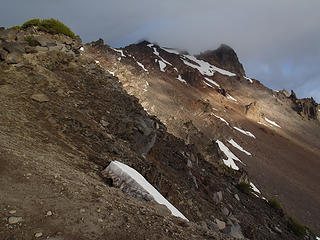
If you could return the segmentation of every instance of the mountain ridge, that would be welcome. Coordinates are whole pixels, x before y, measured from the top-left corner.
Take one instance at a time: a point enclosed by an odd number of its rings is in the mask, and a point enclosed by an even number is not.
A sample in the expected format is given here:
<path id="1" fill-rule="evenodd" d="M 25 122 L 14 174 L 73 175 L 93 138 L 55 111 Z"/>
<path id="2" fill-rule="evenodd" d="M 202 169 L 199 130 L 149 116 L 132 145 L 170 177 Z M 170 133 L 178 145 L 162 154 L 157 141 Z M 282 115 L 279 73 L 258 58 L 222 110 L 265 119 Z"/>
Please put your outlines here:
<path id="1" fill-rule="evenodd" d="M 236 142 L 255 155 L 255 139 L 269 139 L 271 146 L 274 140 L 282 147 L 291 142 L 280 132 L 286 127 L 280 122 L 282 129 L 270 126 L 259 126 L 246 120 L 244 111 L 248 96 L 241 96 L 238 83 L 249 89 L 252 85 L 263 90 L 260 94 L 265 94 L 265 87 L 258 82 L 235 76 L 223 69 L 215 68 L 189 56 L 178 57 L 162 48 L 154 45 L 142 45 L 143 51 L 133 45 L 121 50 L 104 46 L 103 42 L 82 45 L 79 40 L 71 40 L 67 37 L 39 32 L 33 28 L 21 31 L 0 29 L 1 67 L 0 87 L 2 104 L 1 144 L 2 188 L 1 201 L 1 218 L 3 222 L 0 229 L 5 238 L 28 239 L 40 234 L 50 238 L 67 239 L 120 239 L 129 238 L 136 234 L 136 239 L 231 239 L 235 237 L 255 239 L 299 239 L 293 232 L 288 217 L 282 210 L 272 208 L 262 197 L 272 197 L 266 186 L 275 187 L 267 180 L 265 184 L 254 173 L 251 179 L 250 170 L 241 165 L 240 171 L 234 171 L 224 166 L 224 159 L 230 154 L 219 147 L 219 142 L 229 147 L 246 165 L 250 164 L 250 157 L 238 150 L 232 148 L 226 140 Z M 188 224 L 173 217 L 156 204 L 136 200 L 113 187 L 109 179 L 102 178 L 101 171 L 114 159 L 129 165 L 138 171 L 192 221 Z M 248 108 L 247 114 L 259 120 L 273 116 L 264 110 L 265 101 Z M 265 191 L 256 195 L 238 190 L 237 185 L 242 182 L 253 183 Z M 313 207 L 314 196 L 310 190 L 301 189 L 310 199 L 307 206 L 295 205 L 304 211 L 308 207 Z M 310 129 L 305 126 L 306 121 L 316 126 L 315 120 L 295 120 L 304 126 L 308 138 Z M 31 46 L 24 38 L 31 35 L 41 45 Z M 278 108 L 282 103 L 293 117 L 291 110 L 280 98 Z M 312 169 L 303 167 L 299 171 L 311 171 L 309 175 L 313 177 Z M 18 223 L 10 224 L 12 213 Z M 202 73 L 210 75 L 206 80 Z M 24 205 L 19 197 L 24 196 Z M 302 149 L 296 144 L 297 152 Z M 296 196 L 300 201 L 303 196 Z M 266 174 L 273 172 L 269 169 Z"/>

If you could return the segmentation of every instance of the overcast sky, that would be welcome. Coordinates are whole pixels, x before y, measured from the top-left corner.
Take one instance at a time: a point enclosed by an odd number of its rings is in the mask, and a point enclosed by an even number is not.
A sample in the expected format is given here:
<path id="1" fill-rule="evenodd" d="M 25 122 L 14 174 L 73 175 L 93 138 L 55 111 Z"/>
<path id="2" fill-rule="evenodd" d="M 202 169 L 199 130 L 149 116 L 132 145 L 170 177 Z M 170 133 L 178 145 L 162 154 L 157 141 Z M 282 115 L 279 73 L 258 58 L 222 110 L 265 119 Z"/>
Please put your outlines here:
<path id="1" fill-rule="evenodd" d="M 144 39 L 158 43 L 163 46 L 185 49 L 193 53 L 216 48 L 223 42 L 234 48 L 245 68 L 247 76 L 258 79 L 267 86 L 277 90 L 284 88 L 288 90 L 294 89 L 299 97 L 313 97 L 320 103 L 320 0 L 278 0 L 274 1 L 266 0 L 143 0 L 9 0 L 1 0 L 0 17 L 0 25 L 7 27 L 22 24 L 25 20 L 36 17 L 45 18 L 57 18 L 66 24 L 86 42 L 96 40 L 101 37 L 108 44 L 114 47 L 120 47 Z"/>

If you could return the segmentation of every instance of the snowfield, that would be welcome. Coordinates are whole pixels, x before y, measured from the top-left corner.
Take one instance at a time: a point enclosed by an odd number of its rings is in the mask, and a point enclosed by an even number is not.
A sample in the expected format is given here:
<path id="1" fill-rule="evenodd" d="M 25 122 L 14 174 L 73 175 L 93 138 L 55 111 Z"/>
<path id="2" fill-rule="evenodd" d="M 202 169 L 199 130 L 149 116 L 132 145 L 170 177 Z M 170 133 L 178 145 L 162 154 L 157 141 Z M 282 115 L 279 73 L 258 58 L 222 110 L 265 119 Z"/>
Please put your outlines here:
<path id="1" fill-rule="evenodd" d="M 228 147 L 224 145 L 221 141 L 217 140 L 216 142 L 218 145 L 221 151 L 225 152 L 224 153 L 227 157 L 227 159 L 223 159 L 224 163 L 229 167 L 230 167 L 235 170 L 239 170 L 239 168 L 235 163 L 234 161 L 238 161 L 242 163 L 240 159 L 235 156 L 229 149 Z"/>
<path id="2" fill-rule="evenodd" d="M 242 133 L 250 137 L 255 138 L 256 138 L 251 132 L 243 130 L 237 127 L 233 127 L 233 128 Z"/>
<path id="3" fill-rule="evenodd" d="M 241 151 L 245 153 L 246 155 L 251 156 L 252 154 L 245 150 L 232 139 L 231 139 L 227 141 L 229 142 L 229 143 L 236 148 Z"/>
<path id="4" fill-rule="evenodd" d="M 230 76 L 236 76 L 236 74 L 230 72 L 219 68 L 210 64 L 209 63 L 202 60 L 198 60 L 196 57 L 189 55 L 183 55 L 183 56 L 181 59 L 184 63 L 186 65 L 199 70 L 199 72 L 203 75 L 209 76 L 213 76 L 215 72 L 218 72 L 224 75 Z"/>
<path id="5" fill-rule="evenodd" d="M 164 205 L 171 211 L 172 215 L 179 217 L 188 221 L 188 219 L 168 201 L 137 171 L 127 165 L 117 161 L 112 161 L 106 169 L 102 172 L 103 176 L 107 177 L 111 177 L 113 180 L 113 184 L 118 187 L 125 192 L 129 193 L 131 195 L 140 197 L 151 200 L 152 199 L 159 203 Z"/>

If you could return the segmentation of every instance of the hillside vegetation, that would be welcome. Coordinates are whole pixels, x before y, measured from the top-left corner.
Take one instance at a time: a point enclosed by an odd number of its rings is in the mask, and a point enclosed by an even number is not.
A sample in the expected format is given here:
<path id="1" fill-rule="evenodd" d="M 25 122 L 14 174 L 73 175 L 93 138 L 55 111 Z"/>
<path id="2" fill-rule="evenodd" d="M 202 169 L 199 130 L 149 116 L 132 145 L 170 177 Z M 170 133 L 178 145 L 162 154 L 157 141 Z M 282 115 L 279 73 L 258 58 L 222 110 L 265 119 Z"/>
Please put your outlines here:
<path id="1" fill-rule="evenodd" d="M 76 36 L 72 30 L 67 26 L 63 23 L 56 19 L 50 18 L 52 19 L 44 19 L 34 18 L 36 19 L 32 19 L 25 22 L 20 26 L 14 26 L 10 28 L 17 29 L 26 29 L 32 26 L 34 26 L 38 28 L 38 30 L 43 31 L 54 34 L 63 34 L 70 37 L 74 39 L 76 38 Z"/>

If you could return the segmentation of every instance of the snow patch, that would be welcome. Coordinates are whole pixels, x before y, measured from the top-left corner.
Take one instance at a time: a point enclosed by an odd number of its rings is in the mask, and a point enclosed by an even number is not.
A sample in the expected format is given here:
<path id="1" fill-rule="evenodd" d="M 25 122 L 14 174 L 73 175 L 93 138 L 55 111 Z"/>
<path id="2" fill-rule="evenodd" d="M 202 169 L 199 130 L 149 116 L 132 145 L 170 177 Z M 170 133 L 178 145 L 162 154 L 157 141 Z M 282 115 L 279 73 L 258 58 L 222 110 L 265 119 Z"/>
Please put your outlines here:
<path id="1" fill-rule="evenodd" d="M 229 99 L 236 102 L 238 101 L 230 95 L 228 93 L 227 98 L 228 99 Z"/>
<path id="2" fill-rule="evenodd" d="M 110 48 L 113 50 L 121 54 L 121 57 L 126 57 L 123 52 L 123 50 L 116 49 L 114 48 Z"/>
<path id="3" fill-rule="evenodd" d="M 157 47 L 153 47 L 153 52 L 156 56 L 160 57 L 160 55 L 156 48 Z"/>
<path id="4" fill-rule="evenodd" d="M 262 122 L 257 122 L 258 124 L 263 125 L 268 127 L 268 125 Z"/>
<path id="5" fill-rule="evenodd" d="M 165 70 L 164 70 L 166 66 L 166 65 L 163 61 L 159 60 L 158 61 L 160 69 L 160 71 L 165 72 Z"/>
<path id="6" fill-rule="evenodd" d="M 214 81 L 206 77 L 205 76 L 205 80 L 210 83 L 218 87 L 219 89 L 220 87 L 220 85 Z"/>
<path id="7" fill-rule="evenodd" d="M 213 88 L 214 88 L 212 85 L 204 81 L 204 82 L 208 87 Z"/>
<path id="8" fill-rule="evenodd" d="M 229 143 L 236 148 L 241 151 L 245 153 L 246 155 L 251 156 L 252 154 L 245 150 L 232 139 L 227 141 L 229 142 Z"/>
<path id="9" fill-rule="evenodd" d="M 261 193 L 257 187 L 251 182 L 250 181 L 250 186 L 251 186 L 253 191 L 257 193 L 261 194 Z"/>
<path id="10" fill-rule="evenodd" d="M 233 128 L 242 133 L 250 137 L 255 138 L 256 138 L 251 132 L 243 130 L 237 127 L 233 127 Z"/>
<path id="11" fill-rule="evenodd" d="M 109 74 L 112 74 L 110 75 L 115 76 L 115 73 L 107 70 Z"/>
<path id="12" fill-rule="evenodd" d="M 144 66 L 143 64 L 137 61 L 136 62 L 144 71 L 148 72 L 148 71 Z"/>
<path id="13" fill-rule="evenodd" d="M 217 140 L 216 142 L 218 145 L 221 151 L 225 152 L 224 153 L 227 157 L 227 159 L 223 159 L 225 166 L 226 164 L 229 168 L 230 167 L 235 170 L 239 170 L 239 168 L 235 163 L 234 161 L 238 161 L 242 163 L 240 159 L 239 159 L 230 151 L 228 147 L 224 145 L 221 141 Z"/>
<path id="14" fill-rule="evenodd" d="M 281 128 L 277 123 L 273 121 L 268 119 L 269 118 L 264 117 L 266 118 L 264 118 L 266 122 L 270 123 L 270 124 L 275 126 L 279 128 Z"/>
<path id="15" fill-rule="evenodd" d="M 186 84 L 188 83 L 181 77 L 181 76 L 180 74 L 176 79 Z"/>
<path id="16" fill-rule="evenodd" d="M 213 76 L 214 72 L 218 72 L 224 75 L 230 76 L 236 76 L 236 74 L 230 72 L 219 68 L 212 65 L 207 62 L 203 61 L 204 60 L 199 60 L 195 57 L 190 55 L 184 55 L 181 59 L 184 63 L 186 65 L 199 70 L 199 72 L 203 75 L 209 76 Z M 189 62 L 191 61 L 194 62 L 194 63 Z M 197 64 L 194 64 L 195 62 Z"/>
<path id="17" fill-rule="evenodd" d="M 243 77 L 247 80 L 252 84 L 253 82 L 253 80 L 245 76 Z"/>
<path id="18" fill-rule="evenodd" d="M 179 217 L 188 221 L 188 219 L 177 209 L 158 192 L 141 174 L 134 169 L 123 163 L 116 161 L 112 161 L 107 168 L 103 171 L 103 175 L 107 177 L 111 177 L 113 180 L 113 184 L 118 187 L 125 192 L 129 193 L 130 195 L 137 196 L 142 196 L 146 199 L 153 199 L 160 204 L 164 205 L 171 211 L 172 215 Z"/>
<path id="19" fill-rule="evenodd" d="M 159 52 L 157 51 L 156 47 L 153 47 L 153 52 L 156 56 L 160 58 L 160 60 L 156 60 L 159 62 L 160 71 L 165 72 L 166 65 L 168 65 L 172 66 L 172 64 L 164 59 L 164 58 L 161 57 Z M 149 46 L 151 47 L 154 45 L 150 46 L 152 45 Z"/>
<path id="20" fill-rule="evenodd" d="M 214 116 L 219 119 L 223 122 L 227 124 L 229 127 L 229 124 L 226 120 L 221 117 L 218 116 L 214 114 L 211 114 Z"/>
<path id="21" fill-rule="evenodd" d="M 161 47 L 161 49 L 162 49 L 167 52 L 170 53 L 178 55 L 179 55 L 181 54 L 177 51 L 173 49 Z"/>

